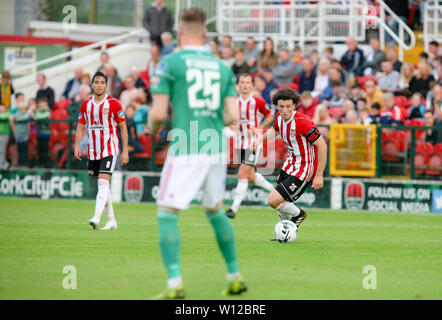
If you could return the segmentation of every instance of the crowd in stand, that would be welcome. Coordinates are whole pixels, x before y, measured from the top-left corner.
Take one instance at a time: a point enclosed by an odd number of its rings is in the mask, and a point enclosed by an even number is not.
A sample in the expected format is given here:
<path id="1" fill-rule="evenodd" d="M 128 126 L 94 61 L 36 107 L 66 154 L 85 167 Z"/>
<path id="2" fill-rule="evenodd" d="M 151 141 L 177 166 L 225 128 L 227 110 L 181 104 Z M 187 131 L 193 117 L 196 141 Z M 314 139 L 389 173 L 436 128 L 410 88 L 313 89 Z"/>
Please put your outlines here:
<path id="1" fill-rule="evenodd" d="M 421 119 L 424 126 L 442 126 L 442 50 L 436 41 L 430 42 L 429 51 L 420 53 L 418 65 L 399 61 L 395 46 L 382 50 L 378 38 L 369 39 L 371 50 L 367 55 L 358 47 L 358 43 L 351 37 L 346 40 L 347 49 L 342 56 L 335 56 L 333 47 L 327 47 L 322 53 L 315 50 L 307 53 L 297 46 L 292 50 L 285 48 L 276 48 L 272 39 L 267 37 L 261 51 L 252 36 L 243 43 L 235 43 L 229 35 L 219 38 L 208 39 L 206 49 L 222 60 L 238 76 L 244 73 L 252 74 L 255 86 L 254 94 L 264 99 L 274 114 L 276 110 L 270 101 L 277 88 L 288 87 L 300 92 L 301 100 L 298 110 L 312 118 L 317 125 L 330 125 L 335 123 L 397 125 L 403 125 L 414 119 Z M 24 97 L 23 93 L 15 92 L 8 71 L 2 73 L 0 100 L 0 168 L 7 168 L 6 151 L 8 144 L 12 164 L 26 166 L 28 162 L 28 143 L 32 136 L 36 138 L 38 157 L 42 166 L 46 166 L 50 149 L 51 127 L 48 119 L 69 119 L 75 122 L 82 102 L 91 95 L 90 82 L 91 74 L 84 73 L 81 67 L 76 67 L 73 78 L 67 82 L 61 96 L 57 96 L 42 73 L 37 75 L 38 89 L 34 97 Z M 151 99 L 149 89 L 150 78 L 154 74 L 160 59 L 178 49 L 171 33 L 170 13 L 159 0 L 146 10 L 144 26 L 151 28 L 152 38 L 151 56 L 144 71 L 134 67 L 123 72 L 110 62 L 109 53 L 101 52 L 99 70 L 108 76 L 108 94 L 119 99 L 127 115 L 130 148 L 132 153 L 144 152 L 139 137 L 148 133 L 145 124 L 147 120 Z M 428 129 L 425 135 L 425 140 L 434 144 L 442 142 L 442 130 Z M 327 137 L 328 129 L 321 126 L 322 134 Z M 87 135 L 82 144 L 86 156 Z M 67 108 L 60 108 L 61 100 Z M 163 22 L 157 20 L 161 16 L 165 17 Z M 163 138 L 167 130 L 162 130 Z M 9 122 L 1 121 L 8 118 Z"/>

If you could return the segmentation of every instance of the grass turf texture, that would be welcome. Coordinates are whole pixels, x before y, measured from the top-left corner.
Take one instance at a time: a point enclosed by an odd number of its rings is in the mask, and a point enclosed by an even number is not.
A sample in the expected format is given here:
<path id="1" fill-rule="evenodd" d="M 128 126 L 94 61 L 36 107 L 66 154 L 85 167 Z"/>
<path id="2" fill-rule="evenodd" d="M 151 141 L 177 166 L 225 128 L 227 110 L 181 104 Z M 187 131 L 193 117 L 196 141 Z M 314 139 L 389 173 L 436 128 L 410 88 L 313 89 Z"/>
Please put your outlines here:
<path id="1" fill-rule="evenodd" d="M 240 298 L 247 299 L 442 299 L 442 215 L 398 214 L 321 210 L 308 210 L 309 216 L 301 226 L 298 241 L 288 244 L 266 241 L 273 236 L 273 228 L 277 221 L 276 213 L 268 208 L 241 208 L 234 222 L 240 267 L 250 290 Z M 116 231 L 92 231 L 87 222 L 93 213 L 94 201 L 73 201 L 18 199 L 1 198 L 0 206 L 0 299 L 148 299 L 165 289 L 166 275 L 159 252 L 156 207 L 151 204 L 114 204 L 119 227 Z M 223 299 L 220 293 L 226 286 L 225 267 L 215 241 L 211 228 L 200 207 L 193 207 L 180 215 L 179 226 L 182 239 L 181 263 L 187 299 Z M 377 290 L 362 289 L 363 268 L 367 265 L 375 265 L 377 273 Z M 65 265 L 74 265 L 77 270 L 77 290 L 64 290 L 61 283 L 67 275 L 62 273 Z"/>

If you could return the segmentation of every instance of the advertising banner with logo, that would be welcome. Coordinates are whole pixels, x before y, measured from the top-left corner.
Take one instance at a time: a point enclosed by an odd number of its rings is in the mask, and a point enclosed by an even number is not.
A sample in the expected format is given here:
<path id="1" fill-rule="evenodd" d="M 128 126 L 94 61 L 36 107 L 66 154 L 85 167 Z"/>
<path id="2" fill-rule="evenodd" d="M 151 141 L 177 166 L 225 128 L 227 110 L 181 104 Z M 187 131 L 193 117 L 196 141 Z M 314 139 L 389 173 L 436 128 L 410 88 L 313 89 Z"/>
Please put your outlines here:
<path id="1" fill-rule="evenodd" d="M 155 202 L 158 194 L 160 176 L 140 173 L 126 174 L 123 179 L 124 183 L 122 200 L 130 202 Z M 319 191 L 310 188 L 306 190 L 296 203 L 303 207 L 330 208 L 330 198 L 331 180 L 325 179 L 324 184 L 324 188 Z M 249 188 L 242 204 L 247 205 L 267 206 L 268 192 L 249 183 Z M 232 204 L 237 183 L 237 176 L 228 176 L 226 183 L 226 190 L 224 194 L 224 200 L 226 205 Z M 201 203 L 202 194 L 200 191 L 192 203 L 197 204 Z M 276 183 L 275 179 L 269 179 L 270 183 Z"/>
<path id="2" fill-rule="evenodd" d="M 410 181 L 374 180 L 350 180 L 345 179 L 343 182 L 342 205 L 342 209 L 359 210 L 364 210 L 384 212 L 426 213 L 442 213 L 442 199 L 441 184 L 428 182 L 414 181 Z"/>
<path id="3" fill-rule="evenodd" d="M 61 198 L 68 198 L 95 199 L 97 191 L 97 184 L 95 179 L 90 177 L 86 171 L 74 171 L 26 170 L 18 170 L 16 171 L 0 171 L 0 196 L 36 197 L 44 199 Z"/>

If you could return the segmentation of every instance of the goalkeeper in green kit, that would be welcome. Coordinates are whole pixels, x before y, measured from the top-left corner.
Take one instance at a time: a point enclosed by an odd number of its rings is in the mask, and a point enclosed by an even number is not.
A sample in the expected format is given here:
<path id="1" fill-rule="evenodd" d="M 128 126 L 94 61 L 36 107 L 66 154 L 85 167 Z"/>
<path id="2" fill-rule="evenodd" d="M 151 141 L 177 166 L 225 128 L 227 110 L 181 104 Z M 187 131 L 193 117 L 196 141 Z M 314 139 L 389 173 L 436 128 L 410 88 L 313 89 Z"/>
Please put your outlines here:
<path id="1" fill-rule="evenodd" d="M 206 34 L 204 12 L 198 8 L 189 8 L 182 11 L 178 30 L 181 50 L 162 59 L 158 64 L 156 73 L 152 80 L 153 108 L 149 115 L 149 129 L 155 133 L 167 117 L 167 112 L 170 100 L 173 107 L 172 131 L 168 134 L 171 139 L 167 158 L 162 171 L 157 201 L 158 207 L 159 241 L 162 258 L 168 273 L 167 290 L 155 298 L 164 299 L 181 299 L 185 297 L 183 283 L 180 270 L 180 237 L 177 223 L 180 210 L 187 209 L 199 190 L 203 192 L 202 203 L 207 217 L 213 227 L 217 242 L 227 267 L 227 289 L 223 291 L 223 295 L 237 295 L 247 290 L 245 283 L 238 266 L 234 230 L 222 207 L 226 177 L 226 144 L 223 138 L 223 128 L 237 121 L 239 117 L 236 101 L 235 77 L 231 70 L 221 61 L 205 50 L 203 46 Z"/>

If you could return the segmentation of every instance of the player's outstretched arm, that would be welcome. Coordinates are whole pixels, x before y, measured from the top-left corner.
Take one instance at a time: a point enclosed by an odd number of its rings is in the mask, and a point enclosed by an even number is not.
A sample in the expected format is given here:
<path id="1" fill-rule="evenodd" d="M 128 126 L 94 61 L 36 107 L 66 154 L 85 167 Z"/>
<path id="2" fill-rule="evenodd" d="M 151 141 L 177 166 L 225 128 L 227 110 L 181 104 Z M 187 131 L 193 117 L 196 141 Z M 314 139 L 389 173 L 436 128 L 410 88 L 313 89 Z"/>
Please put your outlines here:
<path id="1" fill-rule="evenodd" d="M 324 172 L 327 160 L 327 145 L 321 135 L 320 137 L 312 144 L 316 146 L 318 153 L 318 165 L 317 169 L 316 174 L 313 181 L 313 188 L 316 189 L 321 189 L 323 186 L 323 172 Z"/>
<path id="2" fill-rule="evenodd" d="M 81 154 L 80 143 L 84 135 L 84 131 L 85 125 L 81 123 L 78 123 L 77 126 L 75 139 L 74 158 L 78 160 L 81 160 Z"/>
<path id="3" fill-rule="evenodd" d="M 235 97 L 226 97 L 224 100 L 224 104 L 223 119 L 226 126 L 229 126 L 239 121 L 239 112 L 236 99 Z"/>
<path id="4" fill-rule="evenodd" d="M 280 134 L 278 130 L 277 132 L 273 127 L 271 127 L 261 136 L 260 136 L 253 142 L 252 147 L 253 150 L 257 150 L 256 149 L 259 145 L 267 140 L 270 140 L 274 138 Z"/>
<path id="5" fill-rule="evenodd" d="M 153 107 L 148 116 L 148 128 L 154 135 L 162 124 L 167 118 L 167 114 L 169 103 L 169 96 L 165 94 L 152 94 L 153 103 Z"/>
<path id="6" fill-rule="evenodd" d="M 123 121 L 119 123 L 119 125 L 121 136 L 123 147 L 123 149 L 120 157 L 121 165 L 123 166 L 129 162 L 128 147 L 128 134 L 126 121 Z"/>

